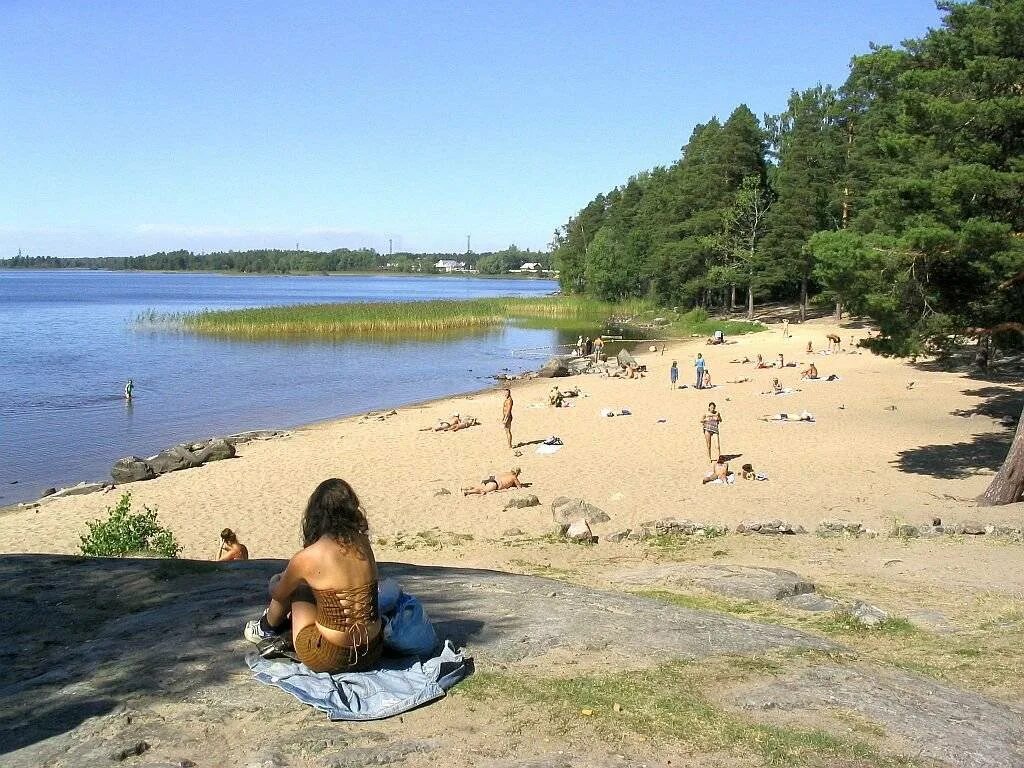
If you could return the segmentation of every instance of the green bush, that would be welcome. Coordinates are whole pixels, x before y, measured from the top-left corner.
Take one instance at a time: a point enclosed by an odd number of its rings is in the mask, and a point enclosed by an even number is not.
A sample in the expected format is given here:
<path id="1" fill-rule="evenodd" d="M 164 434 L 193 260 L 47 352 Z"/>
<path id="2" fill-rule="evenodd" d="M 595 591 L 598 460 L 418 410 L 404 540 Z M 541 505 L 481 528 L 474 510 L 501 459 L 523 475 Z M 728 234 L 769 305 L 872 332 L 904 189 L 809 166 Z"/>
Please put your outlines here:
<path id="1" fill-rule="evenodd" d="M 142 511 L 133 514 L 131 510 L 131 492 L 125 492 L 113 508 L 108 508 L 108 519 L 87 522 L 88 534 L 81 537 L 80 550 L 85 556 L 116 557 L 147 552 L 155 553 L 164 557 L 175 558 L 182 549 L 171 532 L 157 523 L 157 510 L 143 506 Z"/>

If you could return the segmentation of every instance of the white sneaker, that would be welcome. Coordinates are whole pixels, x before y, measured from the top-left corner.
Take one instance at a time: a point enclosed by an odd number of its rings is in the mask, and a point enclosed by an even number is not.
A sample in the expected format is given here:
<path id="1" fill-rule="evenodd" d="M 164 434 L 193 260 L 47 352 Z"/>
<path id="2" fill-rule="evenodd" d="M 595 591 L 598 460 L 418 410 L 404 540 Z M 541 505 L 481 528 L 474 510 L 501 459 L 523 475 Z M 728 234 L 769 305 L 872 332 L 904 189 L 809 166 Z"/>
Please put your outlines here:
<path id="1" fill-rule="evenodd" d="M 247 641 L 254 644 L 258 644 L 267 639 L 274 637 L 278 633 L 272 632 L 267 633 L 262 630 L 260 625 L 261 619 L 257 619 L 246 622 L 244 629 L 244 636 Z M 266 611 L 264 611 L 263 616 L 266 616 Z"/>

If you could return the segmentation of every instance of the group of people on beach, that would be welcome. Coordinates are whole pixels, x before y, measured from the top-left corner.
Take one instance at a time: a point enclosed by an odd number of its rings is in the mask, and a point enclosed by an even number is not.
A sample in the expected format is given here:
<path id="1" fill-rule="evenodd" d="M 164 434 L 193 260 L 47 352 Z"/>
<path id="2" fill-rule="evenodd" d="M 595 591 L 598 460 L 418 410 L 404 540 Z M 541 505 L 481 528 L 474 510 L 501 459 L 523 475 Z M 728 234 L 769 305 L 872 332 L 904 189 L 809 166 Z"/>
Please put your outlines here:
<path id="1" fill-rule="evenodd" d="M 292 557 L 283 572 L 270 579 L 268 605 L 259 618 L 248 622 L 243 630 L 246 639 L 261 646 L 275 643 L 287 647 L 314 672 L 339 672 L 366 668 L 374 664 L 382 651 L 382 625 L 377 604 L 377 566 L 367 534 L 368 525 L 357 494 L 346 481 L 334 477 L 319 484 L 308 500 L 301 522 L 303 548 Z M 736 478 L 721 447 L 722 413 L 715 402 L 709 402 L 699 421 L 710 466 L 701 483 L 733 484 Z M 486 495 L 493 492 L 522 487 L 520 466 L 485 478 L 479 483 L 462 488 L 463 495 Z M 247 560 L 249 552 L 230 528 L 222 530 L 218 561 Z M 511 389 L 505 387 L 501 410 L 501 421 L 509 450 L 514 448 L 512 432 L 514 402 Z M 813 421 L 813 416 L 805 411 L 798 415 L 780 414 L 761 418 L 768 420 Z M 697 389 L 705 385 L 707 369 L 701 354 L 696 355 Z M 747 463 L 737 475 L 745 480 L 768 479 Z M 801 378 L 818 378 L 817 369 L 813 362 L 801 374 Z M 674 389 L 678 380 L 678 364 L 673 360 L 669 377 Z M 454 431 L 461 418 L 455 413 L 448 429 Z M 782 388 L 778 378 L 773 378 L 773 392 Z M 777 368 L 786 365 L 780 352 Z M 764 367 L 759 354 L 757 367 Z"/>

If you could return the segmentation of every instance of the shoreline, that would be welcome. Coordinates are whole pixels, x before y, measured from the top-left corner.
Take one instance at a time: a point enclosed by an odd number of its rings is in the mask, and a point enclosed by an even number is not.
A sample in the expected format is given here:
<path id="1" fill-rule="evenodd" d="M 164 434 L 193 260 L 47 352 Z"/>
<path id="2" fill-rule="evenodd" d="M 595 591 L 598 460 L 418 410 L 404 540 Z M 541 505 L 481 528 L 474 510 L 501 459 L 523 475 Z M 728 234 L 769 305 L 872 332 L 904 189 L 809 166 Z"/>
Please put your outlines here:
<path id="1" fill-rule="evenodd" d="M 264 426 L 220 436 L 208 436 L 191 440 L 181 440 L 172 445 L 186 444 L 210 439 L 229 438 L 250 433 L 277 432 L 287 434 L 305 432 L 355 419 L 365 419 L 385 411 L 425 409 L 444 402 L 459 398 L 467 399 L 499 389 L 521 386 L 537 377 L 529 375 L 537 373 L 535 369 L 528 369 L 514 379 L 500 380 L 497 373 L 490 377 L 495 379 L 494 385 L 463 391 L 458 391 L 402 403 L 382 405 L 378 407 L 349 414 L 337 414 L 288 426 L 272 427 Z M 32 497 L 0 506 L 0 516 L 23 510 L 46 503 L 54 495 Z M 109 473 L 104 478 L 80 480 L 72 485 L 57 488 L 57 492 L 84 484 L 108 484 L 114 489 L 148 483 L 152 480 L 118 484 L 114 483 Z M 105 491 L 98 490 L 80 495 L 87 496 Z M 111 465 L 116 462 L 121 456 L 111 461 Z M 187 472 L 198 468 L 179 470 Z M 578 377 L 567 377 L 572 380 Z"/>
<path id="2" fill-rule="evenodd" d="M 327 476 L 347 479 L 360 495 L 382 557 L 428 562 L 491 565 L 513 561 L 551 533 L 551 501 L 558 496 L 586 499 L 612 518 L 594 529 L 602 544 L 628 555 L 633 544 L 605 544 L 608 535 L 668 516 L 730 527 L 753 518 L 777 518 L 812 531 L 825 519 L 853 520 L 881 533 L 899 523 L 924 524 L 936 518 L 955 523 L 977 515 L 992 523 L 1019 523 L 1020 508 L 978 510 L 972 501 L 990 481 L 992 464 L 950 472 L 946 454 L 971 440 L 992 440 L 1004 426 L 986 410 L 977 382 L 962 373 L 928 371 L 865 351 L 813 357 L 823 376 L 836 372 L 839 381 L 801 382 L 798 369 L 762 370 L 729 361 L 781 352 L 798 362 L 809 339 L 818 347 L 833 326 L 823 320 L 790 327 L 793 337 L 783 340 L 777 329 L 735 338 L 724 347 L 705 346 L 700 338 L 669 342 L 665 353 L 635 352 L 650 374 L 637 380 L 586 375 L 557 379 L 522 379 L 509 382 L 515 402 L 512 451 L 507 447 L 500 421 L 503 381 L 456 393 L 304 424 L 282 438 L 241 444 L 237 457 L 119 487 L 116 494 L 63 497 L 33 509 L 17 507 L 0 516 L 0 550 L 23 552 L 77 553 L 78 534 L 125 490 L 132 491 L 134 504 L 154 508 L 184 546 L 183 557 L 204 559 L 223 526 L 236 530 L 253 558 L 288 557 L 296 551 L 296 522 L 312 489 Z M 721 445 L 735 468 L 746 462 L 769 477 L 767 482 L 744 481 L 725 487 L 700 483 L 709 465 L 699 420 L 712 399 L 723 414 Z M 457 489 L 518 465 L 541 505 L 506 510 L 513 491 L 464 498 Z M 454 433 L 436 433 L 423 429 L 454 412 L 479 419 L 480 426 Z M 707 361 L 717 387 L 705 392 L 691 388 L 692 359 L 699 350 Z M 567 408 L 550 408 L 546 394 L 553 383 L 581 386 L 583 393 Z M 818 418 L 813 424 L 764 423 L 761 414 L 807 409 Z M 775 376 L 798 391 L 790 397 L 763 396 Z M 667 373 L 675 359 L 688 389 L 670 389 Z M 537 453 L 534 447 L 553 434 L 564 441 L 556 453 Z M 602 411 L 628 409 L 631 415 L 601 419 Z M 866 335 L 862 329 L 840 328 L 846 339 Z M 522 545 L 504 538 L 517 529 Z M 1024 395 L 1020 385 L 1013 385 L 1013 399 Z"/>

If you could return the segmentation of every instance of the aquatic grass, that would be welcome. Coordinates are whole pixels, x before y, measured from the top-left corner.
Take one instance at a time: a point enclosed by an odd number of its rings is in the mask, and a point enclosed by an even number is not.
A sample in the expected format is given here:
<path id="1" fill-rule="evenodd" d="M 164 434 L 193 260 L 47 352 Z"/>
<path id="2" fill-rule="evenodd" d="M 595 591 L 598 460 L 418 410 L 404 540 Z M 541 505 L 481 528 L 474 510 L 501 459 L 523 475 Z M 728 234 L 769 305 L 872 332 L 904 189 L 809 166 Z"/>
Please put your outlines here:
<path id="1" fill-rule="evenodd" d="M 443 299 L 409 302 L 364 302 L 266 307 L 231 310 L 210 310 L 179 314 L 142 313 L 137 319 L 137 325 L 149 327 L 177 327 L 205 335 L 247 338 L 301 337 L 314 338 L 339 338 L 351 335 L 365 336 L 397 334 L 430 337 L 440 333 L 478 330 L 499 326 L 511 320 L 528 319 L 562 322 L 602 323 L 609 318 L 621 315 L 632 316 L 651 307 L 646 301 L 631 301 L 614 304 L 584 297 L 509 298 L 459 300 Z"/>

